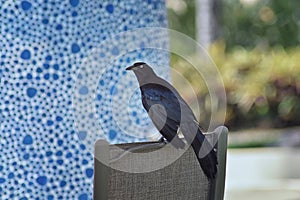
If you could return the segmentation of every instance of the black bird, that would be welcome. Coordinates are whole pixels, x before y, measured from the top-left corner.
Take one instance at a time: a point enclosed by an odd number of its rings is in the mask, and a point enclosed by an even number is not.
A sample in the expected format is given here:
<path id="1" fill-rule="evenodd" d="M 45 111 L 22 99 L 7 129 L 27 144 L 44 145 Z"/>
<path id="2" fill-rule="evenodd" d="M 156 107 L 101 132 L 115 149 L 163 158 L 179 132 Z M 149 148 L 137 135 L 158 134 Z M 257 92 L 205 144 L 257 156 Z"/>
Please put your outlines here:
<path id="1" fill-rule="evenodd" d="M 215 150 L 207 140 L 201 131 L 194 115 L 191 109 L 172 85 L 163 79 L 157 76 L 150 66 L 143 62 L 138 62 L 133 65 L 126 68 L 126 70 L 132 70 L 136 76 L 139 83 L 143 106 L 146 110 L 153 123 L 165 139 L 177 148 L 184 148 L 185 144 L 178 136 L 179 127 L 189 145 L 190 143 L 196 155 L 201 167 L 208 178 L 209 179 L 214 179 L 217 172 L 217 158 Z"/>

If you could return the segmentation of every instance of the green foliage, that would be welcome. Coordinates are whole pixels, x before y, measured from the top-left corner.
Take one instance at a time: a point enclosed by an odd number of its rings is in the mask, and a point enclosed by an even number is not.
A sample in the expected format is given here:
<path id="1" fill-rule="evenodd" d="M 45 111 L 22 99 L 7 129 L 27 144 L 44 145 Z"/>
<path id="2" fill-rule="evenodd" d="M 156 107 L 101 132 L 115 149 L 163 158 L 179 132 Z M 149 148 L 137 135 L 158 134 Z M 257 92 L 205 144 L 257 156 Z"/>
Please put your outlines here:
<path id="1" fill-rule="evenodd" d="M 267 49 L 279 45 L 285 48 L 296 47 L 300 41 L 300 11 L 299 13 L 300 4 L 300 0 L 217 0 L 221 2 L 221 11 L 217 13 L 219 16 L 221 27 L 221 37 L 226 43 L 226 50 L 231 50 L 237 45 L 250 49 L 254 48 Z M 195 39 L 196 33 L 196 0 L 170 0 L 168 4 L 169 26 L 170 28 L 183 33 Z"/>
<path id="2" fill-rule="evenodd" d="M 247 142 L 240 144 L 232 144 L 228 145 L 228 148 L 233 149 L 249 148 L 260 148 L 270 146 L 272 143 L 268 141 L 259 141 L 255 142 Z"/>
<path id="3" fill-rule="evenodd" d="M 265 127 L 283 127 L 291 125 L 300 125 L 300 48 L 295 48 L 288 50 L 281 48 L 274 48 L 269 51 L 247 50 L 242 47 L 238 47 L 229 52 L 225 52 L 225 46 L 221 41 L 211 46 L 210 51 L 210 55 L 218 67 L 223 79 L 227 97 L 227 109 L 226 124 L 230 127 L 235 128 L 256 127 L 254 126 Z M 210 99 L 206 86 L 203 81 L 199 80 L 185 61 L 173 58 L 172 65 L 181 70 L 181 72 L 196 89 L 197 96 L 202 105 L 200 105 L 201 109 L 201 115 L 204 116 L 202 123 L 206 123 L 205 118 L 210 118 L 209 106 L 205 106 L 207 103 L 206 99 Z M 199 59 L 196 55 L 192 59 Z"/>
<path id="4" fill-rule="evenodd" d="M 219 0 L 222 1 L 221 14 L 221 23 L 222 35 L 220 39 L 225 42 L 217 42 L 211 46 L 210 53 L 211 56 L 218 67 L 223 78 L 227 96 L 227 109 L 226 124 L 232 128 L 242 128 L 259 126 L 262 127 L 283 127 L 293 125 L 300 125 L 300 50 L 299 46 L 300 38 L 300 0 Z M 210 98 L 205 82 L 199 78 L 199 74 L 193 70 L 189 63 L 176 55 L 172 55 L 171 60 L 172 66 L 190 82 L 196 92 L 200 107 L 200 121 L 204 126 L 208 123 L 211 116 L 210 109 Z M 196 12 L 195 5 L 196 0 L 171 0 L 172 4 L 168 7 L 169 15 L 169 27 L 183 33 L 195 39 L 195 16 Z M 192 97 L 189 97 L 189 91 L 183 85 L 181 91 L 193 105 Z M 191 55 L 191 59 L 196 60 L 201 64 L 202 60 L 195 55 Z M 184 9 L 177 9 L 182 7 L 175 4 L 176 2 L 185 4 Z M 171 41 L 171 43 L 176 43 L 176 41 Z"/>
<path id="5" fill-rule="evenodd" d="M 194 39 L 195 39 L 196 32 L 195 11 L 196 13 L 195 2 L 194 0 L 170 0 L 168 4 L 167 2 L 168 8 L 169 28 L 180 32 L 185 34 Z"/>
<path id="6" fill-rule="evenodd" d="M 300 5 L 300 0 L 294 0 L 283 1 L 273 0 L 252 0 L 253 4 L 241 3 L 244 1 L 238 0 L 225 0 L 223 4 L 223 19 L 221 24 L 223 28 L 223 37 L 226 43 L 228 49 L 234 48 L 235 45 L 239 45 L 252 48 L 254 47 L 267 48 L 271 46 L 280 45 L 285 48 L 299 46 L 300 38 L 300 23 L 299 25 L 300 17 L 299 11 Z"/>

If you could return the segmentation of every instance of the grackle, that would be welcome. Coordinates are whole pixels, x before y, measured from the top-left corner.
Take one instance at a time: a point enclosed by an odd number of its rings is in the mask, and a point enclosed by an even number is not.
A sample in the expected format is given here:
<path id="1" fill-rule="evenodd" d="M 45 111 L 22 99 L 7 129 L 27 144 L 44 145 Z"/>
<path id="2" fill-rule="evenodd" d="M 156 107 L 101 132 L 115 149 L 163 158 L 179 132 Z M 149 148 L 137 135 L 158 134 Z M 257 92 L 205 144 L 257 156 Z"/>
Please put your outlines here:
<path id="1" fill-rule="evenodd" d="M 210 180 L 215 178 L 217 171 L 217 158 L 215 149 L 209 143 L 201 131 L 194 115 L 191 109 L 172 85 L 155 74 L 152 68 L 144 62 L 138 62 L 133 65 L 126 68 L 126 70 L 132 70 L 134 73 L 139 83 L 141 93 L 142 103 L 153 123 L 165 139 L 169 142 L 176 148 L 185 148 L 185 143 L 178 136 L 179 128 L 182 133 L 187 143 L 191 145 L 194 151 L 202 169 L 205 174 Z"/>

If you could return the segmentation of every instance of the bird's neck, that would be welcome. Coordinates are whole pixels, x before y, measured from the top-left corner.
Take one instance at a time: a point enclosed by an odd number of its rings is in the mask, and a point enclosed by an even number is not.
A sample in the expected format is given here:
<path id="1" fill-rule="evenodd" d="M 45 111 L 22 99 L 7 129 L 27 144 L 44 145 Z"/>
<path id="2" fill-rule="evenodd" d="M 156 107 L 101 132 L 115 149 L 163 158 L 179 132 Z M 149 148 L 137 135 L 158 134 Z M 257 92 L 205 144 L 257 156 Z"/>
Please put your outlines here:
<path id="1" fill-rule="evenodd" d="M 136 74 L 136 76 L 140 86 L 142 86 L 146 84 L 158 84 L 160 82 L 160 78 L 158 77 L 154 74 Z"/>

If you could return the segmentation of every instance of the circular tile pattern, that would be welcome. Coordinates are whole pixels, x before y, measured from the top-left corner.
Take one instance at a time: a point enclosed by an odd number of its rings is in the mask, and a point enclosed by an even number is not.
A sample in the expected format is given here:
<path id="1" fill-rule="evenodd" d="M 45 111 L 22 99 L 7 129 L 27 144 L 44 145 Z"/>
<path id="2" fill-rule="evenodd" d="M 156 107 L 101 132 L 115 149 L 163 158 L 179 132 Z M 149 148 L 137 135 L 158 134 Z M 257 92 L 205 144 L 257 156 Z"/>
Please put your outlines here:
<path id="1" fill-rule="evenodd" d="M 37 1 L 27 0 L 12 1 L 0 0 L 0 21 L 1 25 L 0 36 L 0 75 L 1 79 L 0 92 L 1 133 L 0 138 L 0 199 L 61 199 L 84 200 L 92 198 L 93 171 L 93 158 L 90 147 L 99 136 L 105 138 L 113 143 L 137 141 L 148 139 L 144 133 L 150 125 L 149 120 L 141 107 L 135 78 L 123 71 L 125 67 L 137 60 L 144 60 L 156 64 L 156 68 L 163 76 L 167 78 L 168 53 L 146 47 L 153 42 L 162 49 L 168 48 L 166 35 L 157 38 L 158 34 L 151 33 L 144 35 L 142 39 L 130 38 L 126 44 L 126 39 L 114 37 L 120 33 L 143 27 L 167 27 L 165 4 L 163 0 L 96 1 L 70 0 L 66 1 L 46 0 Z M 74 124 L 80 114 L 85 117 L 79 123 Z M 92 103 L 93 111 L 87 109 L 87 103 Z M 126 49 L 132 49 L 131 44 L 139 49 L 126 52 Z M 127 100 L 128 104 L 120 105 L 120 100 Z M 128 96 L 122 94 L 130 91 L 136 92 Z M 109 45 L 104 41 L 110 41 L 111 37 L 115 39 Z M 72 98 L 77 98 L 77 104 L 75 106 Z M 95 130 L 95 136 L 91 135 L 91 130 Z M 124 115 L 128 116 L 126 120 L 122 120 Z M 91 78 L 91 74 L 99 74 Z"/>

